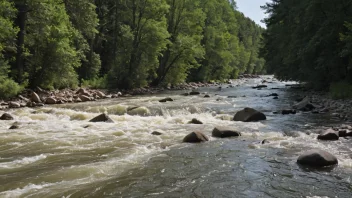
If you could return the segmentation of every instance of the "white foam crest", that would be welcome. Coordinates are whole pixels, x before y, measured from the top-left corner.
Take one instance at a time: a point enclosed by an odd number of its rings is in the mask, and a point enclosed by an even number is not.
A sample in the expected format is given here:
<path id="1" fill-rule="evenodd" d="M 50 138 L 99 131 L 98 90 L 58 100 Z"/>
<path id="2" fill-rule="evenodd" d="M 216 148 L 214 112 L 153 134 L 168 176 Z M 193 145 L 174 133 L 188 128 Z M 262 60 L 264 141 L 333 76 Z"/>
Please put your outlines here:
<path id="1" fill-rule="evenodd" d="M 39 155 L 31 157 L 25 157 L 21 159 L 16 160 L 9 162 L 0 163 L 0 168 L 4 168 L 9 169 L 22 167 L 36 162 L 47 158 L 47 155 L 42 154 L 40 155 Z"/>

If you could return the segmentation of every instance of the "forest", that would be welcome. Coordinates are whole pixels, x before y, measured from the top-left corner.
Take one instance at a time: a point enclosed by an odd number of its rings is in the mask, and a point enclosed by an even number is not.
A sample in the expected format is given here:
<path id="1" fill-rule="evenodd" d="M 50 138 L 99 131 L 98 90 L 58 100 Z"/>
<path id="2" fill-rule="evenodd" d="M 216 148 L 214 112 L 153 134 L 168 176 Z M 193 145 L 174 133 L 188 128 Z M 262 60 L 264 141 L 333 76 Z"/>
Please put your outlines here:
<path id="1" fill-rule="evenodd" d="M 274 0 L 262 7 L 269 15 L 265 22 L 268 28 L 263 35 L 264 41 L 260 54 L 265 58 L 267 71 L 275 74 L 280 80 L 294 80 L 308 83 L 313 88 L 321 90 L 325 90 L 329 89 L 340 94 L 347 94 L 352 97 L 352 13 L 352 1 L 348 0 L 311 0 L 307 1 L 289 0 Z"/>
<path id="2" fill-rule="evenodd" d="M 53 89 L 74 88 L 80 86 L 88 86 L 94 88 L 121 89 L 130 89 L 148 86 L 161 86 L 193 81 L 207 82 L 212 81 L 220 81 L 231 78 L 235 78 L 240 74 L 265 73 L 264 59 L 259 57 L 259 50 L 264 29 L 238 11 L 235 0 L 84 0 L 0 0 L 0 97 L 12 97 L 26 88 L 34 88 L 38 86 L 47 89 Z M 346 35 L 345 40 L 351 39 Z"/>

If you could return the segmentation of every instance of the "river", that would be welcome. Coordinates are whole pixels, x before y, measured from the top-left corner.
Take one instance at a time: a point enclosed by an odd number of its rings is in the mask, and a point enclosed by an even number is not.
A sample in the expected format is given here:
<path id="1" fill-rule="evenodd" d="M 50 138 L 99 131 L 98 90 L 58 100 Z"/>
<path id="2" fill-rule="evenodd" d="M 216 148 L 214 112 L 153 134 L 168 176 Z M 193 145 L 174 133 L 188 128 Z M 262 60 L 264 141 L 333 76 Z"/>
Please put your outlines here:
<path id="1" fill-rule="evenodd" d="M 317 115 L 309 113 L 299 113 L 295 115 L 274 115 L 273 111 L 290 107 L 294 102 L 297 93 L 288 90 L 285 83 L 273 80 L 271 76 L 262 76 L 272 82 L 262 90 L 251 89 L 263 79 L 233 80 L 234 88 L 228 88 L 224 85 L 220 91 L 218 87 L 200 88 L 200 92 L 206 92 L 212 97 L 194 96 L 181 96 L 185 91 L 170 91 L 155 95 L 102 100 L 96 102 L 42 107 L 34 109 L 30 108 L 12 109 L 8 111 L 20 125 L 19 129 L 12 130 L 8 129 L 15 121 L 1 121 L 0 130 L 0 197 L 122 197 L 286 197 L 352 197 L 351 177 L 352 173 L 352 139 L 343 139 L 333 142 L 318 141 L 316 131 L 323 126 L 332 126 L 341 123 L 327 115 Z M 332 170 L 313 170 L 299 167 L 296 162 L 299 155 L 312 148 L 319 148 L 330 152 L 338 158 L 340 164 Z M 251 107 L 261 111 L 267 115 L 267 121 L 247 123 L 230 121 L 234 114 L 245 107 Z M 231 127 L 243 133 L 239 138 L 219 139 L 211 137 L 211 131 L 216 126 Z M 197 144 L 182 143 L 183 137 L 193 131 L 201 131 L 210 137 L 210 142 Z M 103 112 L 107 112 L 116 123 L 91 123 L 87 121 Z M 126 108 L 144 106 L 135 110 L 134 116 L 126 114 Z M 203 121 L 203 125 L 187 124 L 193 117 Z M 157 101 L 166 97 L 174 98 L 173 102 L 161 103 Z M 275 100 L 271 97 L 264 97 L 272 93 L 279 93 L 279 99 Z M 150 135 L 155 130 L 163 134 L 159 136 Z M 264 139 L 270 140 L 269 144 L 259 144 Z"/>

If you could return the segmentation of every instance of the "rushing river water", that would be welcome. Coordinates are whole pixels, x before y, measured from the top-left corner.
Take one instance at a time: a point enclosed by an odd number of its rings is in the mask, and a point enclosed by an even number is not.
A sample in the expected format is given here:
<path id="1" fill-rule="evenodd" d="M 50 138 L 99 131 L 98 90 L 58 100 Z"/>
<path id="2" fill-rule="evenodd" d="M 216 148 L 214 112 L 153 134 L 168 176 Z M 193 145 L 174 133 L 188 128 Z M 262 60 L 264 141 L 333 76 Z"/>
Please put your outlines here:
<path id="1" fill-rule="evenodd" d="M 1 121 L 0 130 L 0 197 L 176 197 L 326 197 L 352 197 L 352 186 L 351 182 L 352 170 L 352 139 L 343 139 L 333 142 L 322 142 L 317 140 L 316 128 L 338 124 L 327 115 L 315 115 L 308 113 L 299 113 L 295 115 L 273 115 L 273 111 L 289 107 L 294 101 L 295 93 L 287 90 L 284 83 L 275 81 L 263 90 L 255 90 L 250 87 L 261 82 L 262 79 L 234 80 L 235 88 L 201 88 L 200 92 L 208 92 L 212 98 L 200 96 L 180 96 L 186 91 L 173 91 L 157 95 L 105 100 L 96 102 L 43 107 L 38 109 L 25 108 L 9 110 L 21 127 L 15 130 L 7 130 L 15 121 Z M 310 170 L 297 166 L 296 161 L 299 155 L 310 148 L 318 148 L 329 151 L 339 159 L 339 165 L 332 170 Z M 210 137 L 212 129 L 216 126 L 231 127 L 243 133 L 239 138 L 222 139 L 210 138 L 210 142 L 198 144 L 182 144 L 183 137 L 193 131 L 202 131 Z M 267 114 L 267 121 L 252 123 L 244 123 L 231 121 L 235 112 L 245 107 L 252 107 Z M 89 123 L 88 120 L 103 112 L 107 112 L 116 123 Z M 187 124 L 193 117 L 203 121 L 203 125 Z M 161 103 L 157 101 L 167 96 L 174 98 L 173 102 Z M 126 115 L 126 108 L 144 106 L 134 110 L 134 115 Z M 263 97 L 272 93 L 279 93 L 279 100 L 275 100 L 271 97 Z M 154 131 L 162 132 L 161 136 L 150 135 Z M 268 144 L 259 144 L 264 139 L 270 140 Z M 281 88 L 276 91 L 270 88 Z"/>

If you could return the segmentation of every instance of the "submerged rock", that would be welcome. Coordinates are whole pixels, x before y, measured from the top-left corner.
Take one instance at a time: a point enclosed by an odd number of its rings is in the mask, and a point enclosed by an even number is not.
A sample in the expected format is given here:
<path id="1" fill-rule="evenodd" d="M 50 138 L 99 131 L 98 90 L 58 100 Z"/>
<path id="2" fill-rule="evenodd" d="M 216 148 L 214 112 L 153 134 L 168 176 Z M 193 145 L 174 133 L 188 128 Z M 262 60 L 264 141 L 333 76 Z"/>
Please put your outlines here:
<path id="1" fill-rule="evenodd" d="M 192 119 L 192 120 L 187 123 L 190 124 L 202 124 L 204 123 L 199 120 L 195 118 Z"/>
<path id="2" fill-rule="evenodd" d="M 337 140 L 339 139 L 339 135 L 338 132 L 332 129 L 329 129 L 323 132 L 319 135 L 318 135 L 317 139 L 322 140 Z"/>
<path id="3" fill-rule="evenodd" d="M 235 121 L 249 122 L 253 122 L 262 120 L 266 120 L 266 116 L 262 113 L 254 109 L 250 108 L 244 108 L 244 109 L 236 113 L 233 119 Z"/>
<path id="4" fill-rule="evenodd" d="M 127 109 L 127 114 L 132 115 L 146 116 L 150 115 L 150 112 L 148 108 L 146 107 L 145 107 L 141 106 L 143 107 L 138 107 L 131 109 Z"/>
<path id="5" fill-rule="evenodd" d="M 266 139 L 265 138 L 262 142 L 261 140 L 261 144 L 267 144 L 271 142 Z"/>
<path id="6" fill-rule="evenodd" d="M 4 113 L 0 118 L 0 120 L 14 120 L 14 117 L 11 115 L 7 113 Z"/>
<path id="7" fill-rule="evenodd" d="M 336 157 L 331 154 L 327 152 L 322 150 L 314 149 L 315 150 L 311 150 L 305 153 L 298 158 L 297 163 L 304 165 L 316 167 L 321 167 L 334 165 L 339 163 Z"/>
<path id="8" fill-rule="evenodd" d="M 193 91 L 188 94 L 190 95 L 200 95 L 200 92 L 197 91 Z"/>
<path id="9" fill-rule="evenodd" d="M 158 136 L 159 136 L 163 134 L 157 131 L 154 131 L 150 134 Z"/>
<path id="10" fill-rule="evenodd" d="M 11 130 L 15 129 L 19 129 L 20 125 L 19 127 L 19 123 L 15 122 L 9 129 Z"/>
<path id="11" fill-rule="evenodd" d="M 282 110 L 281 113 L 282 115 L 295 114 L 296 114 L 296 110 L 292 110 L 291 109 L 287 110 Z"/>
<path id="12" fill-rule="evenodd" d="M 159 102 L 164 103 L 169 101 L 173 101 L 173 99 L 169 97 L 167 98 L 166 98 L 159 100 Z"/>
<path id="13" fill-rule="evenodd" d="M 276 93 L 273 93 L 267 96 L 269 97 L 274 96 L 272 97 L 276 97 L 280 96 Z"/>
<path id="14" fill-rule="evenodd" d="M 197 143 L 209 141 L 208 137 L 202 133 L 200 132 L 193 132 L 184 137 L 183 142 L 190 143 Z"/>
<path id="15" fill-rule="evenodd" d="M 215 127 L 212 132 L 212 136 L 215 137 L 223 138 L 232 137 L 236 137 L 241 136 L 241 133 L 231 129 L 219 127 Z"/>
<path id="16" fill-rule="evenodd" d="M 251 88 L 255 89 L 259 89 L 269 87 L 266 85 L 258 85 L 254 87 Z"/>
<path id="17" fill-rule="evenodd" d="M 90 120 L 89 122 L 101 122 L 114 123 L 114 122 L 107 114 L 103 113 L 104 114 L 101 114 L 98 116 Z"/>

